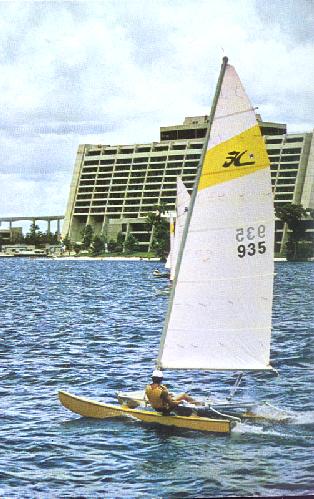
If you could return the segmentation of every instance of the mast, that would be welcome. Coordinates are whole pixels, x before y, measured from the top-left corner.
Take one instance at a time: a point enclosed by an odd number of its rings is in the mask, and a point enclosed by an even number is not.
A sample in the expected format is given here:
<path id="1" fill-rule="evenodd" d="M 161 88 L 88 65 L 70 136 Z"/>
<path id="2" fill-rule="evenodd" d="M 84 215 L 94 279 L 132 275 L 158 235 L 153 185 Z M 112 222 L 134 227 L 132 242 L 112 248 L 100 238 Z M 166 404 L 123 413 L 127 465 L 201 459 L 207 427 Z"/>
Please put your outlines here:
<path id="1" fill-rule="evenodd" d="M 214 118 L 223 80 L 228 62 L 228 57 L 224 56 L 223 58 L 219 76 L 217 83 L 208 123 L 208 126 L 202 151 L 198 167 L 197 174 L 194 185 L 189 208 L 181 242 L 178 256 L 173 284 L 171 291 L 168 308 L 162 333 L 157 361 L 157 368 L 161 367 L 160 363 L 162 351 L 166 336 L 170 316 L 176 287 L 179 270 L 182 259 L 183 251 L 188 232 L 190 222 L 196 197 L 203 164 L 207 149 L 212 125 Z"/>

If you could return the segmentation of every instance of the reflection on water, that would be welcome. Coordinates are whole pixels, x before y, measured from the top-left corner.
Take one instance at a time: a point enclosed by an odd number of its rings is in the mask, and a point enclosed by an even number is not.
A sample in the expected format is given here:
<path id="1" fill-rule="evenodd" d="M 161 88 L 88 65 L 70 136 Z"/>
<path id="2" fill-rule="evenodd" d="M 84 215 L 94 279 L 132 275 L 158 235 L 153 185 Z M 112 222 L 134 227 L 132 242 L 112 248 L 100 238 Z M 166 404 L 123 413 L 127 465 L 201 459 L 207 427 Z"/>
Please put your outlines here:
<path id="1" fill-rule="evenodd" d="M 308 494 L 313 490 L 313 402 L 311 396 L 313 354 L 312 305 L 311 291 L 313 268 L 311 263 L 277 263 L 273 325 L 272 363 L 280 373 L 279 378 L 262 373 L 247 375 L 239 391 L 239 397 L 266 400 L 276 407 L 286 409 L 292 416 L 290 423 L 272 421 L 238 425 L 232 436 L 212 435 L 161 427 L 149 427 L 139 422 L 119 420 L 98 421 L 81 418 L 68 412 L 59 404 L 56 394 L 59 388 L 102 401 L 114 401 L 117 390 L 141 389 L 149 379 L 156 355 L 168 297 L 165 291 L 166 283 L 151 276 L 156 265 L 149 262 L 19 260 L 4 260 L 0 261 L 1 302 L 0 383 L 1 447 L 6 450 L 0 454 L 0 492 L 2 497 L 66 497 L 82 495 L 86 497 L 191 497 L 200 496 Z M 178 390 L 189 388 L 192 395 L 226 394 L 233 384 L 236 373 L 167 372 L 166 384 Z"/>

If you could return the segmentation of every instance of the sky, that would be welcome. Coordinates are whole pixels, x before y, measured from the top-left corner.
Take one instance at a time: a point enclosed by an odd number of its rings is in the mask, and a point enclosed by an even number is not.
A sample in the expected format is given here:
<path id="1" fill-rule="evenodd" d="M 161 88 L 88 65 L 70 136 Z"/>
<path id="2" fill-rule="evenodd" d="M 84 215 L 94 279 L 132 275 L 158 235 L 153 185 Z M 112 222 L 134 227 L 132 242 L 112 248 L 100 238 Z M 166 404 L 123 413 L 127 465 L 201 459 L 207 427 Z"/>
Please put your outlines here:
<path id="1" fill-rule="evenodd" d="M 159 141 L 159 127 L 183 123 L 185 116 L 209 114 L 222 57 L 226 55 L 235 67 L 252 102 L 264 120 L 287 123 L 289 133 L 312 131 L 314 126 L 314 0 L 175 0 L 29 1 L 0 0 L 0 217 L 10 216 L 61 215 L 65 212 L 78 144 L 129 144 Z"/>

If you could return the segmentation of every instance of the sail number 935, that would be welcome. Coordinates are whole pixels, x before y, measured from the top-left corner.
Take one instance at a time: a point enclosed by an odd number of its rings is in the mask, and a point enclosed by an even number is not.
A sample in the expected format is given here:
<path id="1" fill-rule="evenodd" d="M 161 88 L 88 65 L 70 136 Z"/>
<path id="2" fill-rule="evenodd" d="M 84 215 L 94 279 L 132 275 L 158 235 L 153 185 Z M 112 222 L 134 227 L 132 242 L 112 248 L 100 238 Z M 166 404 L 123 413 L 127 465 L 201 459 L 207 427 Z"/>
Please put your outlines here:
<path id="1" fill-rule="evenodd" d="M 265 253 L 266 251 L 265 237 L 266 231 L 265 225 L 262 224 L 257 227 L 249 226 L 251 227 L 244 227 L 236 229 L 236 241 L 241 244 L 237 245 L 238 257 L 243 258 L 246 256 L 253 256 L 258 253 L 261 254 Z"/>

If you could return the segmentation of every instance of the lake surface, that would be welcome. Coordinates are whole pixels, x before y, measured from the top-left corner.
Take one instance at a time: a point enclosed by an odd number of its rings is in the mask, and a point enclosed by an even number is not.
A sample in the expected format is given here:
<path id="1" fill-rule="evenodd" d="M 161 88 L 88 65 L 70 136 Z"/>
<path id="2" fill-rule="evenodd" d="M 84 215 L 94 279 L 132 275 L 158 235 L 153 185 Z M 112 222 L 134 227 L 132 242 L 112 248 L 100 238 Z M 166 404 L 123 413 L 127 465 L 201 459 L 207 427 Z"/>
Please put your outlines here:
<path id="1" fill-rule="evenodd" d="M 0 259 L 1 318 L 0 367 L 0 443 L 0 496 L 4 498 L 53 497 L 147 497 L 180 498 L 212 496 L 307 495 L 314 492 L 313 428 L 314 422 L 313 389 L 313 264 L 277 262 L 276 271 L 273 321 L 272 364 L 281 374 L 277 377 L 262 373 L 246 375 L 238 395 L 267 401 L 291 412 L 291 423 L 273 422 L 241 425 L 230 435 L 218 435 L 147 426 L 139 422 L 118 420 L 99 421 L 81 418 L 66 410 L 58 402 L 57 391 L 61 389 L 102 401 L 114 401 L 116 390 L 142 389 L 150 378 L 158 348 L 160 335 L 168 298 L 163 292 L 167 282 L 151 277 L 155 267 L 163 268 L 162 264 L 149 262 Z M 235 374 L 167 371 L 165 382 L 172 390 L 189 390 L 192 395 L 228 392 L 234 381 Z"/>

